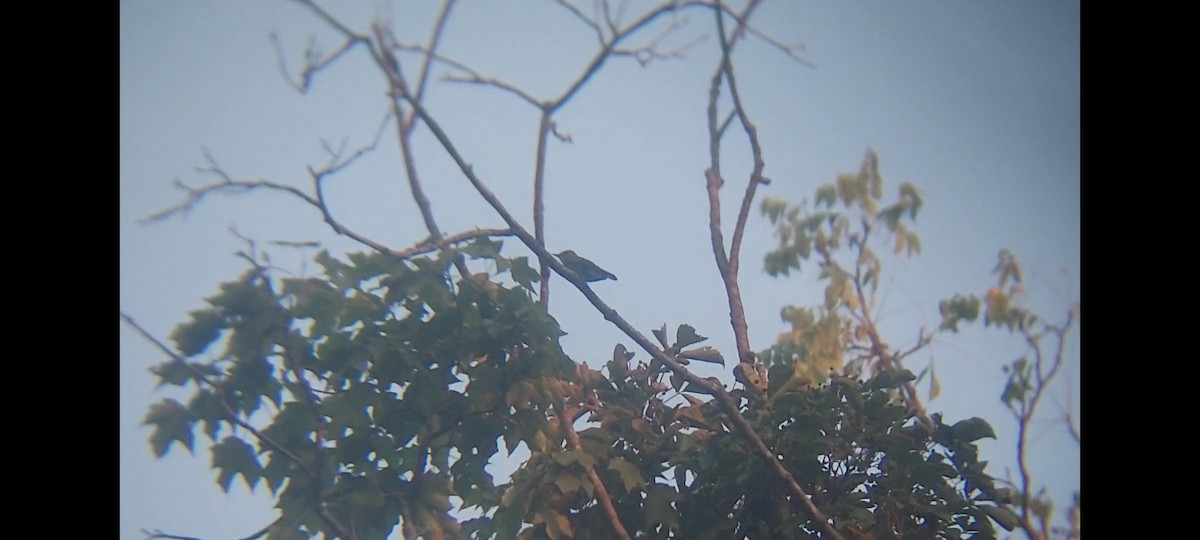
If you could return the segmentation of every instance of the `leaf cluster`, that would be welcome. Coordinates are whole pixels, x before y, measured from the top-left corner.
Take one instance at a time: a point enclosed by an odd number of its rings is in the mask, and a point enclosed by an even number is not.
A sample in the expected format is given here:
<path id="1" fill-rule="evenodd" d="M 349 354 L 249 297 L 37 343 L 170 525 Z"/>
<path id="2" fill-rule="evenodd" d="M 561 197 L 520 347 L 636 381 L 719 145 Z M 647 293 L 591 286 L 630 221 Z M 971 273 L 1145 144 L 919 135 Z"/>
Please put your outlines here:
<path id="1" fill-rule="evenodd" d="M 755 459 L 714 402 L 657 363 L 633 362 L 634 354 L 619 345 L 601 370 L 571 361 L 558 345 L 563 330 L 530 296 L 535 275 L 523 258 L 505 260 L 495 242 L 480 239 L 460 252 L 491 260 L 518 283 L 507 285 L 480 273 L 451 284 L 449 266 L 456 250 L 405 262 L 380 254 L 351 254 L 346 262 L 320 253 L 321 277 L 275 279 L 259 266 L 222 288 L 171 335 L 180 355 L 154 369 L 163 384 L 193 387 L 189 403 L 166 400 L 152 407 L 144 422 L 155 427 L 150 442 L 160 457 L 177 441 L 192 449 L 196 427 L 212 440 L 212 465 L 223 490 L 239 475 L 251 489 L 263 483 L 277 498 L 281 519 L 268 530 L 267 539 L 312 537 L 385 538 L 401 523 L 413 535 L 429 538 L 608 538 L 608 521 L 596 500 L 594 474 L 607 488 L 620 521 L 643 538 L 819 538 L 819 528 L 797 506 L 777 478 Z M 745 412 L 755 429 L 805 485 L 814 486 L 813 500 L 844 534 L 914 538 L 993 537 L 982 501 L 999 500 L 972 443 L 982 435 L 939 423 L 935 432 L 914 425 L 911 411 L 893 402 L 890 391 L 908 379 L 892 376 L 864 382 L 841 377 L 826 385 L 784 392 L 772 387 L 770 405 Z M 669 354 L 684 361 L 724 362 L 691 326 L 680 325 L 671 339 L 664 328 L 655 332 Z M 503 445 L 510 457 L 523 444 L 530 455 L 508 482 L 497 484 L 487 469 Z M 774 367 L 770 380 L 787 381 L 786 364 Z M 473 508 L 481 516 L 460 521 L 457 516 Z M 564 425 L 577 432 L 578 445 L 570 443 Z M 222 339 L 226 345 L 219 355 L 209 353 Z"/>

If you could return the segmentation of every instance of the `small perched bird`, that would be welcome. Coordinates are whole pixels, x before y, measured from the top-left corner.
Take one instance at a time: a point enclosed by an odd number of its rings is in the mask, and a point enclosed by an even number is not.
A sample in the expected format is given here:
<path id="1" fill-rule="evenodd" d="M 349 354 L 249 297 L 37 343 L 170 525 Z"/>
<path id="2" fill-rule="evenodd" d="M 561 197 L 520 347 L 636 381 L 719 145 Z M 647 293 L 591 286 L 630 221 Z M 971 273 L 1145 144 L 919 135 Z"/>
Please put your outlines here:
<path id="1" fill-rule="evenodd" d="M 566 250 L 556 255 L 566 267 L 576 273 L 587 282 L 593 282 L 608 279 L 617 280 L 616 276 L 601 268 L 591 261 L 577 255 L 572 250 Z"/>

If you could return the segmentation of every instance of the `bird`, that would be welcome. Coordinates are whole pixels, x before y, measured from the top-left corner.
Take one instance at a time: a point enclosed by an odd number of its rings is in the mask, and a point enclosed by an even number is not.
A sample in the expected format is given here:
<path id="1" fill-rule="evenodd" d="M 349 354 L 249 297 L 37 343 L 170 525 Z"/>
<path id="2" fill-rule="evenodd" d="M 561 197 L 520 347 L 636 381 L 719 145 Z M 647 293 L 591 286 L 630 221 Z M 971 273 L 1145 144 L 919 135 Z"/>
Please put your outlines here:
<path id="1" fill-rule="evenodd" d="M 605 270 L 589 260 L 579 256 L 571 250 L 566 250 L 556 255 L 566 267 L 576 273 L 587 282 L 593 282 L 608 279 L 617 280 L 616 276 Z"/>

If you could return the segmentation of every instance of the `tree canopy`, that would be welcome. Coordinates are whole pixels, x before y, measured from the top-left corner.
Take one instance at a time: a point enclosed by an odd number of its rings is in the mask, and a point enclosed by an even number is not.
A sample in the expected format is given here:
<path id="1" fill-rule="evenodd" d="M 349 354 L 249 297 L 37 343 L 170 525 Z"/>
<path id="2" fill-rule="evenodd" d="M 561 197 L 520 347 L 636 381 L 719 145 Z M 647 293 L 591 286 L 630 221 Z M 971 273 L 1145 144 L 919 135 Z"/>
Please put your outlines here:
<path id="1" fill-rule="evenodd" d="M 456 2 L 445 2 L 427 44 L 404 45 L 381 16 L 370 29 L 352 29 L 314 1 L 297 0 L 344 39 L 332 53 L 310 53 L 293 84 L 303 93 L 329 68 L 355 54 L 367 57 L 380 72 L 390 107 L 384 126 L 394 128 L 406 183 L 425 228 L 407 248 L 393 248 L 349 227 L 327 201 L 325 183 L 377 146 L 378 138 L 357 150 L 331 149 L 327 165 L 309 169 L 309 190 L 263 179 L 240 180 L 209 159 L 210 185 L 184 186 L 183 201 L 147 218 L 157 222 L 191 210 L 210 194 L 253 190 L 281 192 L 318 210 L 331 231 L 361 244 L 362 251 L 317 253 L 315 275 L 282 270 L 256 240 L 245 237 L 245 272 L 226 282 L 164 340 L 148 332 L 123 310 L 122 319 L 160 349 L 166 360 L 153 370 L 162 384 L 187 389 L 187 399 L 164 398 L 147 412 L 151 449 L 160 458 L 178 444 L 193 450 L 199 435 L 209 439 L 218 485 L 227 492 L 235 482 L 272 493 L 279 517 L 249 537 L 372 539 L 399 535 L 405 538 L 997 538 L 1005 531 L 1021 531 L 1029 538 L 1078 537 L 1078 495 L 1056 527 L 1052 500 L 1040 495 L 1025 459 L 1033 415 L 1063 366 L 1063 346 L 1079 314 L 1076 300 L 1060 322 L 1033 312 L 1024 302 L 1023 276 L 1014 254 L 1001 251 L 994 284 L 981 295 L 957 294 L 939 304 L 942 320 L 936 329 L 914 328 L 919 338 L 903 347 L 892 346 L 877 324 L 876 304 L 888 257 L 917 257 L 923 246 L 916 225 L 925 197 L 914 183 L 884 184 L 879 156 L 869 148 L 859 168 L 816 187 L 811 202 L 794 203 L 757 195 L 770 182 L 755 121 L 742 101 L 733 50 L 755 39 L 802 63 L 796 49 L 756 29 L 751 20 L 761 3 L 669 2 L 626 17 L 607 1 L 594 14 L 567 1 L 556 4 L 595 32 L 601 46 L 577 78 L 554 98 L 544 99 L 438 54 L 438 42 Z M 612 57 L 626 55 L 645 63 L 679 56 L 654 38 L 634 46 L 657 22 L 685 13 L 694 16 L 688 24 L 669 24 L 664 34 L 707 23 L 719 46 L 705 119 L 710 160 L 703 174 L 713 260 L 723 287 L 696 293 L 720 295 L 728 306 L 734 350 L 722 350 L 688 322 L 640 330 L 593 289 L 612 276 L 606 262 L 547 250 L 544 198 L 548 144 L 571 139 L 558 131 L 554 117 Z M 1027 343 L 1029 354 L 1009 364 L 1002 400 L 1018 423 L 1019 480 L 1000 480 L 980 457 L 978 443 L 997 434 L 983 417 L 948 419 L 925 404 L 943 391 L 933 369 L 910 370 L 905 360 L 974 320 L 1009 331 Z M 451 79 L 509 94 L 536 108 L 541 119 L 531 180 L 534 203 L 528 222 L 493 192 L 428 106 L 425 89 L 437 64 L 452 70 Z M 743 240 L 754 209 L 774 227 L 776 247 L 763 255 L 762 268 L 777 278 L 815 267 L 823 300 L 780 310 L 790 329 L 758 350 L 751 344 L 740 284 Z M 443 230 L 423 185 L 412 136 L 425 129 L 504 226 L 453 232 Z M 587 352 L 597 365 L 567 354 L 559 338 L 582 329 L 561 326 L 550 300 L 552 282 L 556 295 L 579 294 L 626 337 L 609 350 Z M 748 172 L 722 168 L 723 145 L 738 136 L 753 156 Z M 495 477 L 488 467 L 502 459 L 520 460 L 510 477 Z M 722 204 L 731 192 L 738 196 L 733 226 L 722 222 Z M 149 537 L 175 538 L 203 531 L 154 531 Z M 745 185 L 741 194 L 725 189 L 736 177 Z M 709 376 L 697 366 L 720 367 L 721 377 Z"/>

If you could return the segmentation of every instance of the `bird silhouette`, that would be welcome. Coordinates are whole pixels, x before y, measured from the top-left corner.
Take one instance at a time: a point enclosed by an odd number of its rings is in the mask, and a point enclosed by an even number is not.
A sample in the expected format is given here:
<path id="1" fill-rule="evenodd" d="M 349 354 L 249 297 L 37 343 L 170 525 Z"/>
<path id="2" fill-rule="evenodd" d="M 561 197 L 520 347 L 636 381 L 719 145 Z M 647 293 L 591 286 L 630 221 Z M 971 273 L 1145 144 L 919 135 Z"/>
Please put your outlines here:
<path id="1" fill-rule="evenodd" d="M 581 277 L 587 282 L 593 282 L 608 279 L 617 280 L 616 276 L 601 268 L 590 260 L 579 256 L 571 250 L 566 250 L 556 254 L 563 264 Z"/>

